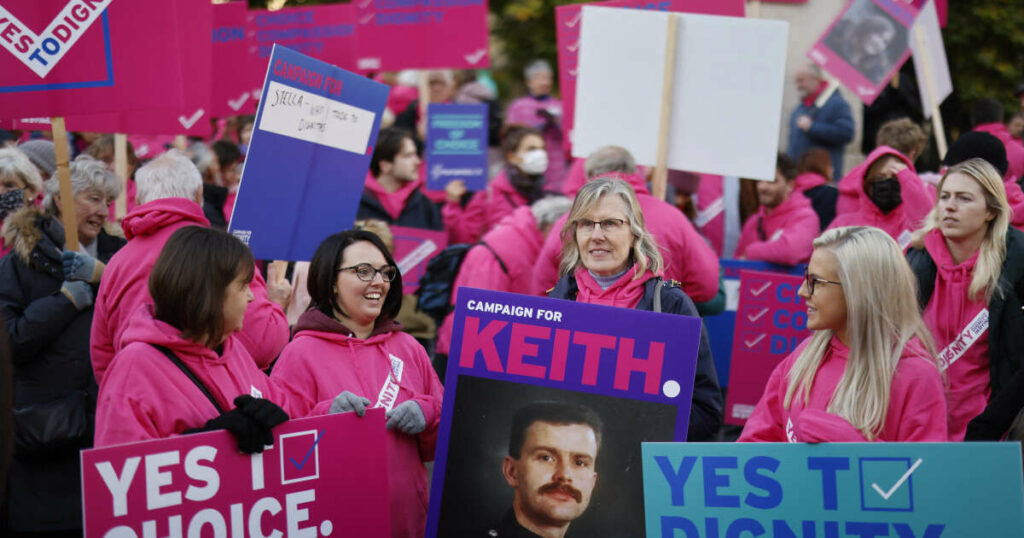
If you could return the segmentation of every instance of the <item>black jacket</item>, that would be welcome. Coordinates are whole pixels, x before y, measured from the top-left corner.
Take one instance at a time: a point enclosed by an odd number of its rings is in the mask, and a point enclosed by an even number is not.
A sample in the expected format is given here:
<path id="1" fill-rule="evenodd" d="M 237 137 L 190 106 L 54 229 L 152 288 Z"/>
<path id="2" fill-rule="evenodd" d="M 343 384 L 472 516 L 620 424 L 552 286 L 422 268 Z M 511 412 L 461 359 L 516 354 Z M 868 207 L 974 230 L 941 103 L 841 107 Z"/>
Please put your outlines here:
<path id="1" fill-rule="evenodd" d="M 836 209 L 838 197 L 838 189 L 831 185 L 820 185 L 806 190 L 804 194 L 811 202 L 813 208 L 818 216 L 821 231 L 825 231 L 836 215 Z"/>
<path id="2" fill-rule="evenodd" d="M 1024 312 L 1021 307 L 1024 294 L 1024 233 L 1011 227 L 1008 231 L 1006 241 L 1007 254 L 1000 277 L 999 285 L 1004 294 L 994 293 L 988 305 L 989 315 L 989 348 L 991 396 L 989 404 L 983 413 L 970 422 L 967 429 L 967 439 L 999 439 L 1009 428 L 1015 416 L 1024 406 L 1024 350 L 1022 339 L 1024 332 Z M 923 311 L 928 302 L 934 289 L 937 272 L 936 264 L 925 249 L 911 248 L 907 254 L 908 261 L 917 278 L 919 290 L 919 303 Z"/>
<path id="3" fill-rule="evenodd" d="M 93 421 L 97 389 L 90 359 L 89 337 L 93 310 L 89 308 L 80 311 L 59 291 L 63 282 L 62 255 L 64 232 L 58 219 L 45 216 L 35 207 L 29 207 L 9 216 L 5 224 L 6 238 L 13 250 L 0 261 L 0 311 L 6 323 L 14 366 L 13 404 L 15 419 L 15 456 L 10 467 L 9 488 L 10 525 L 17 531 L 44 531 L 81 528 L 81 505 L 79 449 L 92 446 Z M 106 262 L 126 240 L 101 233 L 97 245 L 100 260 Z"/>
<path id="4" fill-rule="evenodd" d="M 357 220 L 368 219 L 378 219 L 392 225 L 414 228 L 437 230 L 443 230 L 443 223 L 440 211 L 436 205 L 420 191 L 416 190 L 410 195 L 397 220 L 391 217 L 373 192 L 364 189 L 356 215 Z"/>
<path id="5" fill-rule="evenodd" d="M 702 323 L 688 431 L 687 441 L 704 441 L 713 440 L 722 424 L 724 404 L 706 331 Z M 661 293 L 661 312 L 699 317 L 693 302 L 684 291 L 671 281 L 665 281 Z M 548 293 L 549 297 L 576 301 L 578 290 L 575 278 L 570 274 L 561 278 L 552 290 Z M 644 294 L 635 309 L 653 311 L 654 290 L 659 278 L 653 278 L 644 283 Z"/>

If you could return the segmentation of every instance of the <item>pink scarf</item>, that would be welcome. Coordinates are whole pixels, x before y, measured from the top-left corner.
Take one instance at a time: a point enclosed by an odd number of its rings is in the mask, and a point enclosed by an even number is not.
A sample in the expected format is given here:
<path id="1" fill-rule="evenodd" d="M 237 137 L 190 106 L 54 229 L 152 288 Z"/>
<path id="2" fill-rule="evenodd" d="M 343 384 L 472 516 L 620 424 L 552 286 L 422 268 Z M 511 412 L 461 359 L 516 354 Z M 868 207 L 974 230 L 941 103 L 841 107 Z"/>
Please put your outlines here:
<path id="1" fill-rule="evenodd" d="M 628 308 L 635 308 L 644 294 L 644 283 L 651 278 L 655 277 L 654 273 L 648 270 L 639 278 L 634 279 L 637 268 L 636 264 L 605 290 L 601 287 L 585 267 L 578 268 L 574 274 L 578 289 L 577 301 L 592 304 L 596 304 Z"/>

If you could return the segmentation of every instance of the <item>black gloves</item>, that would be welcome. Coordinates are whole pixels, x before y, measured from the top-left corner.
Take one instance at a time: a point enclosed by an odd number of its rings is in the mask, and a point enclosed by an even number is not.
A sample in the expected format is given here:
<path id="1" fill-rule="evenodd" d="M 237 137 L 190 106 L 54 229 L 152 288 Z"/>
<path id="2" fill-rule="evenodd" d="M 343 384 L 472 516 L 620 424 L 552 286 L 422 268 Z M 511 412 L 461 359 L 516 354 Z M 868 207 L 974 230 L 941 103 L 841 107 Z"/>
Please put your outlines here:
<path id="1" fill-rule="evenodd" d="M 187 430 L 183 433 L 193 433 L 223 429 L 228 430 L 236 438 L 240 452 L 253 453 L 262 452 L 265 446 L 273 443 L 272 428 L 284 422 L 290 418 L 279 406 L 268 400 L 260 398 L 254 398 L 248 394 L 239 396 L 234 399 L 235 408 L 209 421 L 201 428 Z"/>

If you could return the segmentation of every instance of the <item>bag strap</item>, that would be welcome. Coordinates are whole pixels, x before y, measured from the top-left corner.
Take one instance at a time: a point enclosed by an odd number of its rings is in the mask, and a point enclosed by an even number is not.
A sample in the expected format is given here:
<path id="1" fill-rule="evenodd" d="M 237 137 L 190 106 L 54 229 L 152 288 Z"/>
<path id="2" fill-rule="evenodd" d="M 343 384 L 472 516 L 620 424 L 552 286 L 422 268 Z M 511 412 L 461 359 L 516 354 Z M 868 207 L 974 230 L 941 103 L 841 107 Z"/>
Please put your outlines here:
<path id="1" fill-rule="evenodd" d="M 508 274 L 508 270 L 506 266 L 503 261 L 495 250 L 489 245 L 483 241 L 479 241 L 478 244 L 485 246 L 492 254 L 498 263 L 503 272 L 507 275 Z"/>
<path id="2" fill-rule="evenodd" d="M 664 280 L 659 278 L 655 286 L 654 292 L 653 303 L 653 312 L 662 312 L 661 301 L 661 291 L 664 285 Z"/>
<path id="3" fill-rule="evenodd" d="M 212 395 L 206 386 L 176 354 L 167 347 L 151 343 L 150 345 L 159 350 L 187 376 L 201 391 L 209 400 L 213 405 L 220 415 L 226 413 Z"/>

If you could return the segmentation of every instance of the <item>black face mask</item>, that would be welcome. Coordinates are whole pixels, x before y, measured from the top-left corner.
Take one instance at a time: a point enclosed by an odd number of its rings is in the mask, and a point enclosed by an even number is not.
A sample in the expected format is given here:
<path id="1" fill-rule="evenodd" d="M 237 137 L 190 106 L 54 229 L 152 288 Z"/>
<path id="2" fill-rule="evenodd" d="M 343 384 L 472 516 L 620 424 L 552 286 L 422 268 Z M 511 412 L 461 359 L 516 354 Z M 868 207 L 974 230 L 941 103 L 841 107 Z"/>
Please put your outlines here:
<path id="1" fill-rule="evenodd" d="M 0 195 L 0 221 L 3 221 L 7 215 L 13 212 L 25 204 L 24 189 L 17 189 L 8 191 Z"/>
<path id="2" fill-rule="evenodd" d="M 868 195 L 875 205 L 881 210 L 883 214 L 888 214 L 902 203 L 901 190 L 898 180 L 893 178 L 873 182 L 870 187 Z"/>

